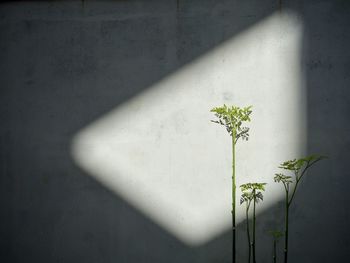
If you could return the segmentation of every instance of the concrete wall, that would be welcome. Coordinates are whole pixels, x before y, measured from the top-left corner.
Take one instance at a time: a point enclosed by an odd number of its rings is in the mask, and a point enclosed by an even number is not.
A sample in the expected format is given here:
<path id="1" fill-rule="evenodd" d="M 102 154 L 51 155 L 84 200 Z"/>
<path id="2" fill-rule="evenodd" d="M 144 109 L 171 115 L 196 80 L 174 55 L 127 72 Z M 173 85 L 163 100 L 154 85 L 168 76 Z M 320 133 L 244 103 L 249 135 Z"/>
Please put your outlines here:
<path id="1" fill-rule="evenodd" d="M 292 13 L 302 22 L 301 57 L 300 64 L 304 94 L 300 101 L 305 125 L 300 141 L 307 146 L 302 151 L 326 154 L 331 158 L 318 167 L 303 181 L 291 213 L 290 262 L 344 262 L 350 255 L 350 235 L 347 225 L 349 221 L 347 186 L 350 181 L 346 164 L 350 154 L 350 125 L 347 119 L 350 112 L 349 77 L 350 55 L 348 48 L 350 44 L 349 18 L 350 4 L 346 1 L 214 1 L 108 1 L 26 2 L 5 2 L 0 5 L 1 155 L 1 204 L 0 249 L 3 262 L 231 262 L 231 233 L 229 229 L 198 246 L 189 246 L 78 165 L 71 155 L 72 138 L 85 127 L 149 89 L 154 84 L 173 74 L 232 38 L 240 36 L 272 15 L 287 12 Z M 259 262 L 271 262 L 271 240 L 265 232 L 283 223 L 282 207 L 278 200 L 261 212 L 258 218 L 258 248 Z M 239 224 L 238 255 L 240 262 L 246 259 L 244 224 Z M 270 100 L 256 100 L 266 104 L 279 103 L 285 93 L 272 94 Z M 262 83 L 257 74 L 248 74 L 252 83 Z M 265 145 L 274 140 L 282 140 L 280 134 L 276 138 L 264 138 L 261 142 Z M 235 101 L 229 94 L 221 94 L 224 102 Z M 279 72 L 271 72 L 270 84 Z M 257 37 L 256 47 L 262 46 Z M 203 137 L 207 142 L 213 138 Z M 254 172 L 262 169 L 253 167 Z"/>

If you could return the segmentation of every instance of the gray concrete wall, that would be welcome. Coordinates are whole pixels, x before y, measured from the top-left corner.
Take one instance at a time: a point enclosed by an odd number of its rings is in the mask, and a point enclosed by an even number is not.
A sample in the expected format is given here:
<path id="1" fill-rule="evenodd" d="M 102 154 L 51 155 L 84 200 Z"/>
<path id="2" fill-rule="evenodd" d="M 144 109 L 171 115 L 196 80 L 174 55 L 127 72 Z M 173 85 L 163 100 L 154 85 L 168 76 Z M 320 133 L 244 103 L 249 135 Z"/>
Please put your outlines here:
<path id="1" fill-rule="evenodd" d="M 57 2 L 3 2 L 0 6 L 1 159 L 0 193 L 1 197 L 0 253 L 2 262 L 231 262 L 231 230 L 199 246 L 187 246 L 84 171 L 73 160 L 70 150 L 72 137 L 84 127 L 112 109 L 144 91 L 154 83 L 176 71 L 195 59 L 209 52 L 225 41 L 249 29 L 275 12 L 292 11 L 303 21 L 304 30 L 302 40 L 302 68 L 306 87 L 307 151 L 327 154 L 331 158 L 314 169 L 315 176 L 306 177 L 302 184 L 291 213 L 290 262 L 344 262 L 350 255 L 350 233 L 347 226 L 350 216 L 347 189 L 350 179 L 346 164 L 350 154 L 349 96 L 350 36 L 350 4 L 346 1 L 201 1 L 85 1 L 84 5 L 79 1 Z M 282 205 L 278 203 L 259 215 L 258 236 L 260 262 L 271 262 L 271 242 L 265 231 L 283 223 Z M 238 240 L 239 262 L 245 262 L 244 224 L 239 226 Z"/>

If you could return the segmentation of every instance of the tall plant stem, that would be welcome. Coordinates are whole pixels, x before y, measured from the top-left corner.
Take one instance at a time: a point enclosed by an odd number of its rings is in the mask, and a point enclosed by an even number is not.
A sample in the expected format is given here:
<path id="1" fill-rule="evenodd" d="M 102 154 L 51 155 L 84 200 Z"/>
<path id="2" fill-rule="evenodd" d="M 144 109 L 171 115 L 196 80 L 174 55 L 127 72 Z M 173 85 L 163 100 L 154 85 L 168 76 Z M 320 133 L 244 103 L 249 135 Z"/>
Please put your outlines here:
<path id="1" fill-rule="evenodd" d="M 235 235 L 236 229 L 236 215 L 235 211 L 236 205 L 236 187 L 235 168 L 235 150 L 236 134 L 234 130 L 232 133 L 232 262 L 235 263 L 236 261 L 236 233 Z"/>
<path id="2" fill-rule="evenodd" d="M 291 176 L 286 176 L 283 174 L 276 174 L 275 179 L 274 177 L 275 182 L 282 182 L 285 189 L 285 218 L 284 241 L 284 263 L 288 263 L 288 245 L 289 223 L 289 209 L 290 205 L 291 205 L 299 184 L 302 178 L 305 174 L 308 169 L 316 163 L 321 160 L 327 157 L 324 156 L 315 155 L 311 155 L 304 158 L 291 160 L 282 163 L 279 167 L 280 168 L 294 172 L 295 184 L 293 184 L 294 181 Z M 291 184 L 293 188 L 289 188 L 290 184 Z"/>
<path id="3" fill-rule="evenodd" d="M 247 204 L 246 211 L 246 227 L 247 231 L 248 245 L 248 263 L 250 263 L 251 259 L 251 241 L 250 237 L 249 220 L 249 204 Z"/>
<path id="4" fill-rule="evenodd" d="M 284 252 L 284 263 L 287 263 L 288 257 L 288 238 L 289 222 L 288 223 L 289 215 L 289 195 L 287 190 L 286 193 L 285 210 L 285 235 Z"/>
<path id="5" fill-rule="evenodd" d="M 256 212 L 255 214 L 256 208 L 256 204 L 255 189 L 253 195 L 254 195 L 253 202 L 253 234 L 252 249 L 253 259 L 253 263 L 256 263 L 256 257 L 255 244 L 255 240 L 256 232 L 255 234 L 256 230 L 255 232 L 256 226 Z"/>

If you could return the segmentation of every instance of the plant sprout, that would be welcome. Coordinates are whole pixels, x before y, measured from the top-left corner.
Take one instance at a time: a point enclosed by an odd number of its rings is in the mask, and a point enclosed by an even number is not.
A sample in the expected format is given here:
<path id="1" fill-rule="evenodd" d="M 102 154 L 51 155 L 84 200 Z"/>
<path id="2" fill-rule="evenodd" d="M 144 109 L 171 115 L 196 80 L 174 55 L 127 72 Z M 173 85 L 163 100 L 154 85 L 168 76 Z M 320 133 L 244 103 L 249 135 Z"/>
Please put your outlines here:
<path id="1" fill-rule="evenodd" d="M 251 253 L 253 257 L 253 263 L 256 263 L 256 252 L 255 254 L 256 246 L 255 238 L 256 220 L 256 205 L 259 201 L 263 201 L 263 196 L 262 191 L 265 191 L 265 187 L 266 183 L 248 183 L 240 186 L 242 193 L 240 201 L 240 204 L 246 203 L 246 226 L 247 230 L 248 248 L 248 263 L 250 263 L 251 259 Z M 253 201 L 253 218 L 252 241 L 251 239 L 249 221 L 249 212 L 250 206 Z"/>
<path id="2" fill-rule="evenodd" d="M 277 261 L 277 243 L 279 239 L 279 238 L 283 236 L 283 232 L 279 231 L 271 231 L 269 232 L 273 237 L 273 262 L 276 263 Z"/>
<path id="3" fill-rule="evenodd" d="M 216 107 L 210 110 L 214 113 L 218 120 L 212 120 L 212 122 L 225 126 L 227 131 L 231 137 L 232 149 L 232 236 L 233 240 L 232 247 L 232 262 L 235 263 L 236 251 L 235 247 L 236 241 L 235 237 L 236 223 L 235 216 L 236 218 L 236 186 L 235 163 L 235 146 L 237 142 L 240 138 L 247 141 L 249 137 L 249 128 L 242 126 L 243 122 L 250 122 L 250 114 L 252 113 L 251 106 L 242 108 L 234 106 L 226 106 L 225 104 L 221 107 Z"/>
<path id="4" fill-rule="evenodd" d="M 287 263 L 288 257 L 288 246 L 289 216 L 289 209 L 291 204 L 293 200 L 298 186 L 302 178 L 305 174 L 308 169 L 316 163 L 321 160 L 327 157 L 318 155 L 317 155 L 311 155 L 304 158 L 298 159 L 289 160 L 282 163 L 279 168 L 292 172 L 292 176 L 288 176 L 281 173 L 275 174 L 274 181 L 283 184 L 285 192 L 285 219 L 284 242 L 284 263 Z"/>

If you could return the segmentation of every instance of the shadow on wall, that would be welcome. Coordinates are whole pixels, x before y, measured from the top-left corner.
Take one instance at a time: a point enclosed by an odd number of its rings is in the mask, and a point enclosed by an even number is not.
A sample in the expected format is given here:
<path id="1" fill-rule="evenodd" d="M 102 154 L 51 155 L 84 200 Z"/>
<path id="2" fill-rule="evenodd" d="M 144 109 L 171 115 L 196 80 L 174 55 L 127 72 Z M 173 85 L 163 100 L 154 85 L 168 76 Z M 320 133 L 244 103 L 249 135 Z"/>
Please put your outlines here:
<path id="1" fill-rule="evenodd" d="M 83 10 L 80 3 L 70 2 L 31 3 L 27 2 L 1 4 L 1 83 L 5 84 L 1 91 L 2 123 L 2 169 L 1 186 L 2 204 L 1 245 L 2 255 L 10 262 L 34 261 L 39 262 L 63 261 L 108 262 L 117 260 L 121 262 L 162 262 L 166 260 L 194 262 L 195 254 L 191 249 L 187 248 L 132 209 L 127 204 L 77 168 L 71 159 L 69 149 L 72 136 L 84 126 L 188 62 L 253 24 L 274 10 L 275 6 L 267 1 L 254 11 L 249 4 L 236 4 L 228 0 L 219 4 L 214 1 L 194 2 L 176 7 L 176 1 L 155 1 L 151 3 L 106 1 L 86 3 Z"/>
<path id="2" fill-rule="evenodd" d="M 0 251 L 3 261 L 10 262 L 230 262 L 230 231 L 199 248 L 187 247 L 136 211 L 126 203 L 76 167 L 70 157 L 69 146 L 71 137 L 84 126 L 165 76 L 234 35 L 256 23 L 278 8 L 278 1 L 228 1 L 194 1 L 176 6 L 176 1 L 130 2 L 87 2 L 83 10 L 79 3 L 8 3 L 0 6 L 0 29 L 1 109 L 1 227 Z M 304 18 L 306 29 L 304 40 L 304 63 L 308 93 L 308 151 L 328 154 L 332 157 L 325 169 L 315 169 L 301 187 L 291 217 L 291 262 L 321 262 L 340 261 L 349 257 L 350 246 L 349 233 L 346 226 L 350 219 L 348 211 L 344 209 L 350 201 L 345 188 L 350 181 L 345 164 L 350 154 L 349 124 L 347 118 L 349 103 L 349 46 L 349 5 L 344 1 L 311 1 L 307 3 L 294 2 L 292 7 Z M 258 227 L 264 234 L 277 221 L 281 222 L 283 218 L 274 218 L 279 205 L 259 216 L 258 220 L 264 223 Z M 260 243 L 270 242 L 269 236 L 261 234 Z M 240 235 L 238 247 L 245 246 L 245 236 Z M 272 251 L 262 251 L 258 249 L 259 254 L 271 255 Z M 238 248 L 240 254 L 245 250 Z"/>
<path id="3" fill-rule="evenodd" d="M 322 170 L 313 178 L 306 178 L 299 197 L 299 215 L 311 214 L 313 217 L 298 219 L 295 223 L 298 228 L 297 233 L 308 238 L 299 238 L 295 248 L 295 258 L 303 257 L 310 262 L 337 262 L 346 261 L 350 256 L 350 232 L 347 225 L 350 220 L 350 211 L 347 209 L 350 199 L 346 189 L 350 182 L 349 172 L 346 166 L 350 156 L 350 124 L 349 120 L 350 106 L 350 66 L 350 54 L 349 50 L 350 42 L 350 33 L 347 29 L 350 24 L 350 1 L 312 1 L 309 5 L 299 7 L 306 27 L 304 39 L 303 63 L 307 86 L 308 152 L 323 152 L 331 157 Z M 302 250 L 296 249 L 300 247 L 308 249 Z M 305 250 L 310 253 L 305 256 Z"/>

